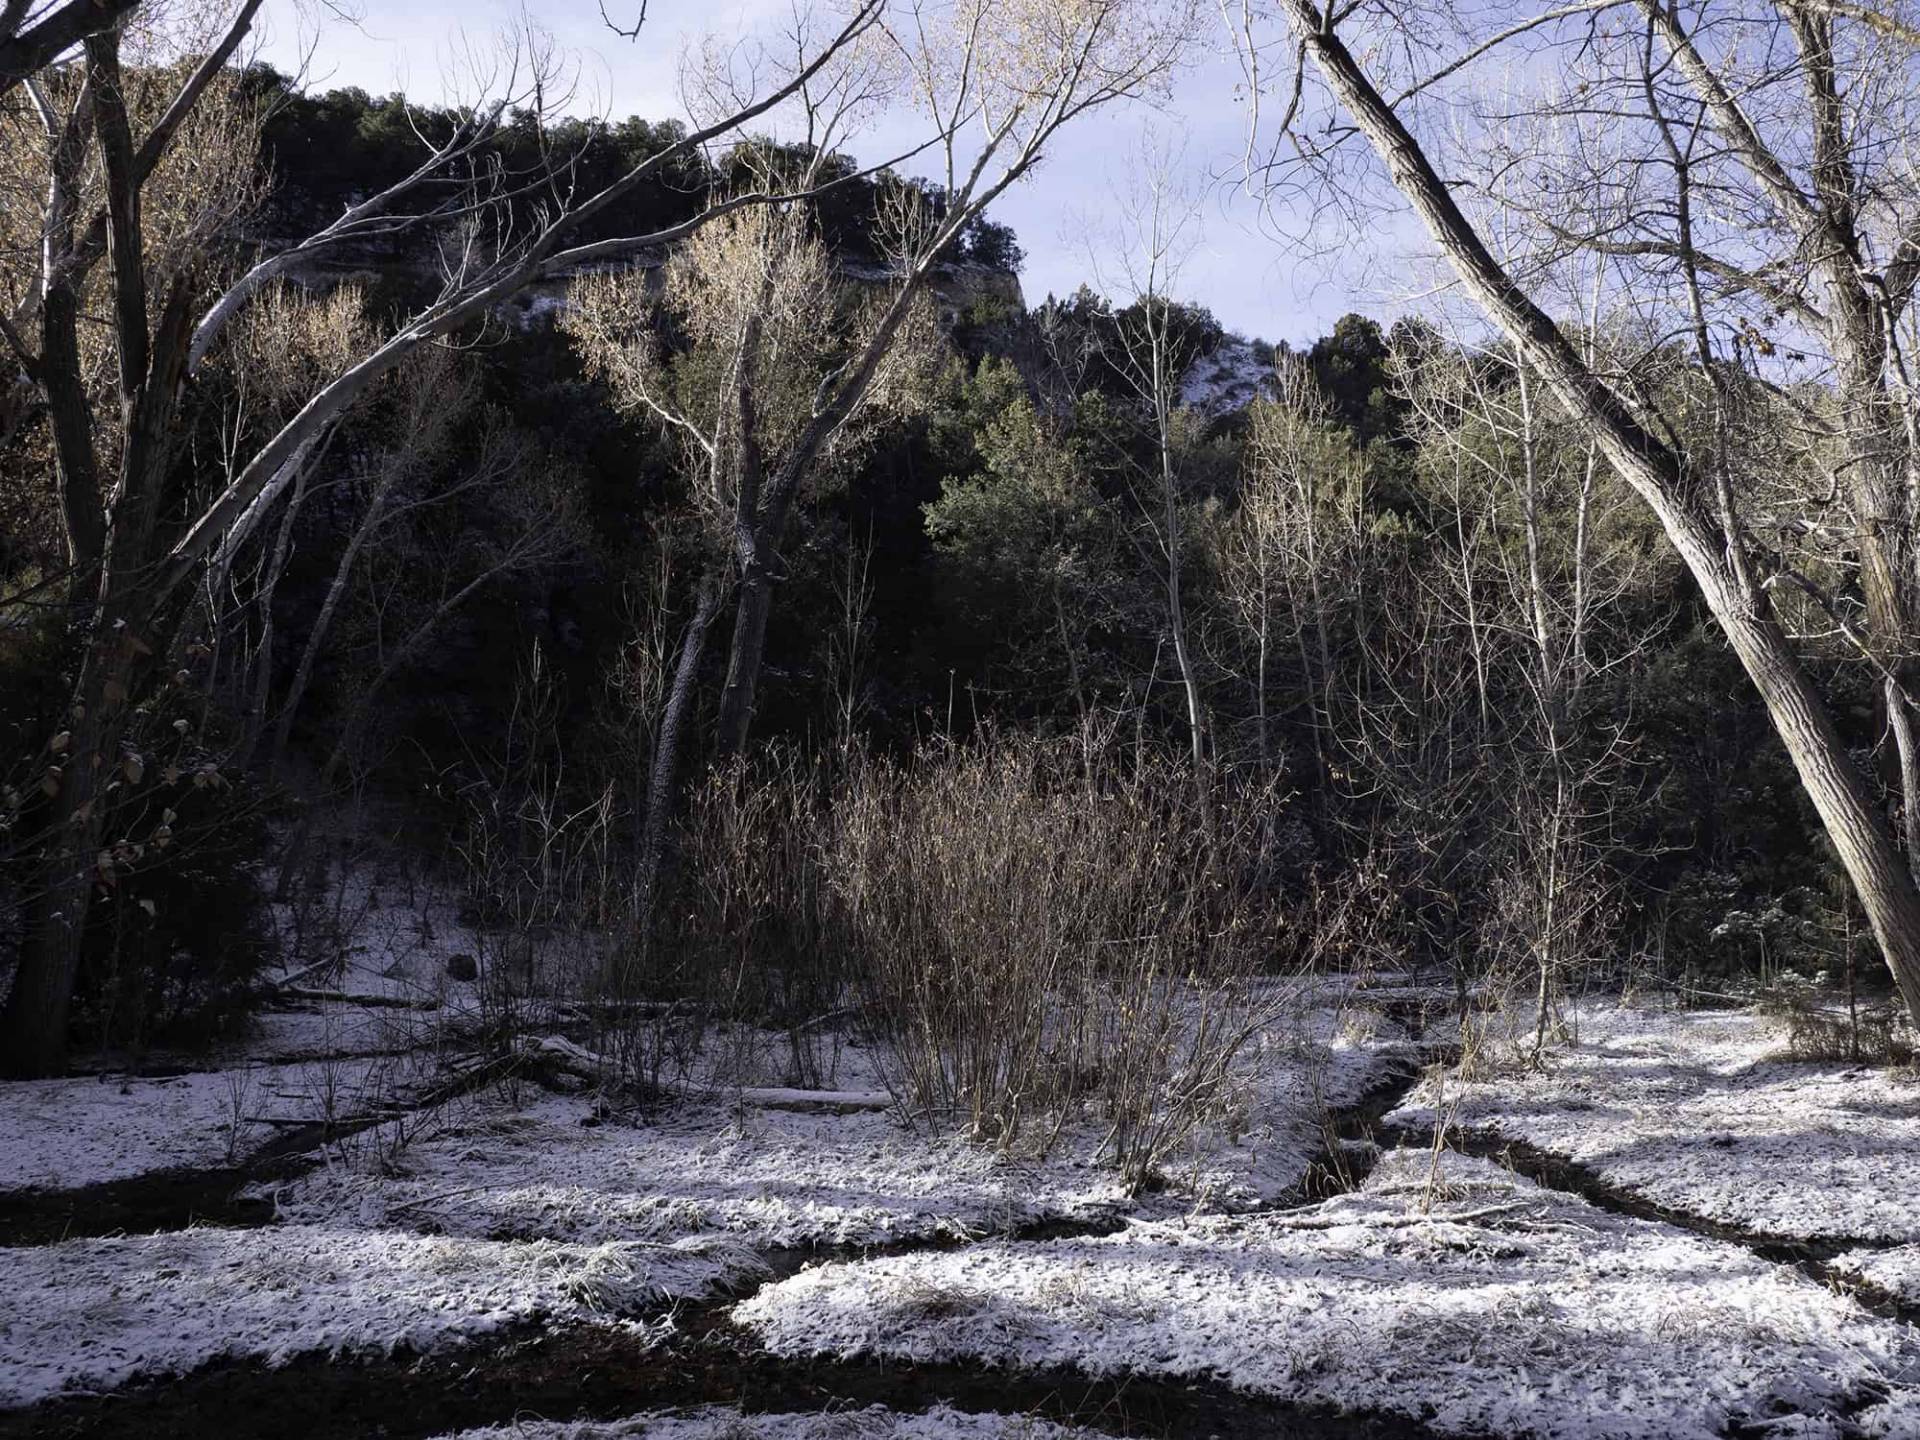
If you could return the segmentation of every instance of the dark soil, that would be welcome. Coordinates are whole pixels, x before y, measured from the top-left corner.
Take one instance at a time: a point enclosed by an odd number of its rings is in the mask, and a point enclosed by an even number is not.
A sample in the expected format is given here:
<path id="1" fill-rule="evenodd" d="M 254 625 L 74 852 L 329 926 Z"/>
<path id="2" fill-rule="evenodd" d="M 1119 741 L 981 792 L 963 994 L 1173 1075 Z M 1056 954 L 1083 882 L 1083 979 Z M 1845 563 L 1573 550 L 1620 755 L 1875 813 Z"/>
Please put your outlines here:
<path id="1" fill-rule="evenodd" d="M 245 1168 L 209 1170 L 168 1170 L 72 1190 L 0 1192 L 0 1244 L 15 1246 L 48 1244 L 77 1237 L 176 1230 L 197 1224 L 249 1226 L 271 1221 L 274 1208 L 268 1200 L 239 1198 L 238 1191 L 260 1176 Z"/>

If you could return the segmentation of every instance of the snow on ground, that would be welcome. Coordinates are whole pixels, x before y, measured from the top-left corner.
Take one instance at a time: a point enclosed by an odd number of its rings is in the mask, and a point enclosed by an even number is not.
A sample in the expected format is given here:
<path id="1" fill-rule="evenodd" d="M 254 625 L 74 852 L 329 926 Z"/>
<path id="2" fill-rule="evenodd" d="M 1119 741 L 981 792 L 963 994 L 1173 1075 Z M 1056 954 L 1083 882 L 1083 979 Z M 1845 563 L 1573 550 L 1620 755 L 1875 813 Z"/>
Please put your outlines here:
<path id="1" fill-rule="evenodd" d="M 450 970 L 468 959 L 478 969 L 485 961 L 485 938 L 461 918 L 466 908 L 456 885 L 405 875 L 373 855 L 331 859 L 295 900 L 277 899 L 267 907 L 283 969 L 267 978 L 318 989 L 468 1012 L 478 1009 L 478 988 L 475 981 L 456 979 Z"/>
<path id="2" fill-rule="evenodd" d="M 1181 1152 L 1163 1163 L 1173 1208 L 1244 1209 L 1281 1200 L 1300 1184 L 1312 1159 L 1326 1147 L 1328 1114 L 1355 1105 L 1373 1088 L 1413 1065 L 1415 1054 L 1399 1024 L 1359 1003 L 1329 1006 L 1316 1003 L 1304 1009 L 1282 1009 L 1280 1018 L 1263 1029 L 1244 1057 L 1245 1089 L 1232 1126 L 1213 1123 L 1195 1134 Z"/>
<path id="3" fill-rule="evenodd" d="M 74 1241 L 28 1249 L 0 1249 L 0 1407 L 32 1403 L 65 1392 L 98 1390 L 123 1384 L 136 1376 L 184 1373 L 217 1358 L 240 1358 L 279 1364 L 302 1354 L 415 1351 L 472 1340 L 524 1322 L 608 1321 L 672 1298 L 699 1296 L 754 1270 L 758 1262 L 738 1248 L 706 1238 L 666 1248 L 638 1243 L 517 1245 L 398 1233 L 358 1233 L 318 1227 L 278 1226 L 263 1230 L 196 1229 L 160 1235 Z"/>
<path id="4" fill-rule="evenodd" d="M 1460 1126 L 1486 1129 L 1577 1161 L 1609 1181 L 1663 1205 L 1770 1235 L 1920 1242 L 1920 1085 L 1869 1066 L 1787 1061 L 1783 1037 L 1771 1022 L 1751 1011 L 1671 1011 L 1607 1002 L 1586 1005 L 1573 1014 L 1576 1043 L 1552 1053 L 1543 1073 L 1514 1072 L 1463 1085 L 1451 1075 L 1429 1077 L 1388 1122 L 1430 1128 L 1438 1104 Z"/>
<path id="5" fill-rule="evenodd" d="M 1879 1319 L 1789 1269 L 1665 1225 L 1619 1218 L 1476 1161 L 1444 1156 L 1430 1214 L 1426 1152 L 1390 1152 L 1359 1192 L 1294 1211 L 1133 1223 L 1113 1236 L 1038 1243 L 1001 1242 L 816 1267 L 764 1288 L 731 1312 L 772 1350 L 786 1356 L 873 1354 L 909 1362 L 963 1357 L 998 1366 L 1073 1367 L 1095 1375 L 1216 1376 L 1238 1388 L 1287 1400 L 1423 1415 L 1440 1431 L 1518 1436 L 1708 1440 L 1736 1420 L 1797 1411 L 1803 1434 L 1837 1434 L 1832 1418 L 1849 1400 L 1910 1376 L 1920 1351 L 1907 1327 Z"/>
<path id="6" fill-rule="evenodd" d="M 1913 1305 L 1920 1305 L 1920 1245 L 1909 1244 L 1889 1247 L 1854 1249 L 1838 1255 L 1830 1262 L 1834 1270 L 1865 1281 L 1882 1291 Z"/>
<path id="7" fill-rule="evenodd" d="M 1097 1215 L 1123 1202 L 1110 1171 L 1053 1166 L 1039 1168 L 1000 1163 L 983 1147 L 924 1139 L 884 1114 L 824 1115 L 753 1109 L 734 1116 L 718 1103 L 691 1104 L 653 1124 L 618 1119 L 595 1125 L 588 1099 L 540 1095 L 517 1107 L 503 1101 L 407 1149 L 384 1165 L 370 1153 L 362 1164 L 310 1172 L 277 1192 L 280 1213 L 290 1219 L 359 1225 L 426 1225 L 459 1235 L 538 1236 L 588 1242 L 629 1235 L 658 1239 L 718 1229 L 762 1245 L 873 1244 L 915 1237 L 1000 1231 L 1041 1217 Z"/>
<path id="8" fill-rule="evenodd" d="M 0 1190 L 72 1189 L 173 1168 L 213 1169 L 232 1164 L 289 1127 L 321 1121 L 350 1119 L 383 1102 L 415 1092 L 435 1074 L 426 1058 L 406 1056 L 314 1061 L 272 1066 L 244 1066 L 158 1078 L 115 1075 L 6 1083 L 0 1090 Z"/>
<path id="9" fill-rule="evenodd" d="M 1859 1434 L 1874 1440 L 1909 1440 L 1920 1433 L 1920 1389 L 1903 1388 L 1882 1401 L 1867 1407 L 1853 1417 Z"/>
<path id="10" fill-rule="evenodd" d="M 465 1010 L 453 1012 L 316 1000 L 256 1013 L 244 1037 L 213 1052 L 216 1060 L 269 1062 L 391 1054 L 459 1043 L 459 1021 L 470 1017 Z"/>
<path id="11" fill-rule="evenodd" d="M 274 1191 L 282 1215 L 305 1222 L 425 1226 L 453 1234 L 593 1241 L 623 1236 L 662 1238 L 717 1229 L 768 1246 L 869 1245 L 920 1237 L 1003 1233 L 1043 1219 L 1096 1219 L 1133 1207 L 1100 1154 L 1103 1128 L 1078 1123 L 1046 1157 L 1009 1158 L 959 1139 L 918 1133 L 889 1113 L 810 1113 L 730 1104 L 724 1096 L 687 1102 L 651 1121 L 623 1116 L 601 1122 L 590 1097 L 563 1097 L 525 1089 L 514 1099 L 502 1097 L 399 1151 L 375 1145 L 356 1162 L 310 1173 Z M 1315 1012 L 1265 1034 L 1247 1056 L 1251 1082 L 1236 1125 L 1212 1128 L 1186 1153 L 1168 1161 L 1168 1189 L 1143 1203 L 1178 1212 L 1198 1204 L 1239 1208 L 1271 1199 L 1300 1182 L 1310 1158 L 1323 1146 L 1322 1108 L 1349 1104 L 1377 1080 L 1394 1053 L 1371 1033 L 1343 1028 L 1331 1012 Z M 835 1082 L 856 1091 L 880 1088 L 870 1053 L 850 1046 L 837 1055 Z M 781 1073 L 765 1068 L 778 1048 L 762 1040 L 744 1083 L 779 1082 Z"/>
<path id="12" fill-rule="evenodd" d="M 0 1090 L 0 1190 L 77 1188 L 174 1168 L 208 1169 L 231 1165 L 297 1124 L 355 1119 L 382 1104 L 414 1098 L 444 1073 L 439 1062 L 457 1052 L 481 1013 L 478 986 L 449 975 L 449 960 L 484 948 L 458 919 L 455 898 L 443 888 L 384 879 L 375 867 L 338 868 L 323 897 L 299 913 L 287 903 L 270 906 L 283 952 L 297 956 L 291 967 L 262 978 L 283 988 L 280 998 L 255 1016 L 244 1036 L 197 1056 L 156 1049 L 142 1057 L 146 1069 L 175 1065 L 190 1073 L 143 1077 L 111 1070 L 96 1076 L 5 1084 Z M 315 954 L 335 960 L 330 968 L 312 971 Z"/>
<path id="13" fill-rule="evenodd" d="M 1100 1433 L 1028 1416 L 966 1413 L 941 1405 L 920 1413 L 903 1413 L 877 1405 L 864 1408 L 813 1413 L 749 1414 L 724 1406 L 702 1407 L 679 1413 L 648 1413 L 610 1422 L 558 1422 L 533 1420 L 469 1431 L 440 1440 L 909 1440 L 1074 1440 Z"/>

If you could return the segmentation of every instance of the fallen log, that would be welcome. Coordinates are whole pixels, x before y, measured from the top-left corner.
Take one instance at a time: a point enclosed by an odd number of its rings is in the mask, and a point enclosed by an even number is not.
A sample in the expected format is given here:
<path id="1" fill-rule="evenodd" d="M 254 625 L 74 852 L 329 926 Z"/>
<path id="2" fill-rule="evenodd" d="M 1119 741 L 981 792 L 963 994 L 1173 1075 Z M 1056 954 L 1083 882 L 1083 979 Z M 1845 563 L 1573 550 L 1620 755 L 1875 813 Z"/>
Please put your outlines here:
<path id="1" fill-rule="evenodd" d="M 725 1101 L 760 1108 L 809 1113 L 840 1113 L 881 1112 L 892 1109 L 895 1103 L 892 1093 L 882 1090 L 813 1090 L 789 1087 L 749 1087 L 695 1084 L 664 1081 L 662 1089 L 685 1098 Z M 616 1062 L 563 1037 L 551 1036 L 522 1041 L 516 1049 L 533 1061 L 595 1083 L 621 1078 L 621 1071 Z"/>
<path id="2" fill-rule="evenodd" d="M 372 1008 L 393 1008 L 423 1011 L 434 1011 L 442 1008 L 439 1000 L 342 992 L 287 986 L 276 991 L 276 996 L 312 1002 L 352 1004 Z"/>

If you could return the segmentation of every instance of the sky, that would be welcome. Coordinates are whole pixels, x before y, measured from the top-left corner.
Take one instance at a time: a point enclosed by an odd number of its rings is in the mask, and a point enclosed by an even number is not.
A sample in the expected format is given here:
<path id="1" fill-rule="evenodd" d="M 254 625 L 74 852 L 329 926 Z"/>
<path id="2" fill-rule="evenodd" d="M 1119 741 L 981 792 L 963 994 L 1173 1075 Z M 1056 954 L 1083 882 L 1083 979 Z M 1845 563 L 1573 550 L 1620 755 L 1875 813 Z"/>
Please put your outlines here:
<path id="1" fill-rule="evenodd" d="M 1141 107 L 1098 111 L 1064 130 L 1035 173 L 998 200 L 991 216 L 1013 227 L 1027 256 L 1021 279 L 1029 305 L 1114 272 L 1094 236 L 1128 185 L 1128 160 L 1141 152 L 1143 130 L 1150 127 L 1160 146 L 1177 146 L 1191 189 L 1203 198 L 1197 244 L 1181 269 L 1177 292 L 1208 307 L 1228 330 L 1272 341 L 1309 342 L 1350 309 L 1388 320 L 1402 310 L 1374 278 L 1383 270 L 1347 246 L 1335 256 L 1306 254 L 1276 238 L 1256 202 L 1230 179 L 1244 142 L 1245 111 L 1237 95 L 1242 75 L 1223 35 L 1207 34 L 1194 47 L 1197 59 L 1176 83 L 1170 102 L 1156 113 Z M 448 98 L 466 55 L 490 53 L 495 38 L 525 13 L 532 16 L 578 64 L 574 112 L 658 119 L 682 115 L 675 79 L 682 47 L 711 29 L 726 37 L 785 19 L 790 0 L 650 0 L 646 25 L 637 41 L 617 37 L 604 24 L 597 0 L 411 0 L 382 4 L 373 0 L 350 22 L 325 7 L 267 6 L 261 58 L 287 71 L 303 70 L 310 89 L 358 86 L 377 95 L 398 90 L 427 102 Z M 607 0 L 608 14 L 625 23 L 637 8 L 638 0 Z M 879 139 L 850 147 L 863 162 L 885 158 Z"/>

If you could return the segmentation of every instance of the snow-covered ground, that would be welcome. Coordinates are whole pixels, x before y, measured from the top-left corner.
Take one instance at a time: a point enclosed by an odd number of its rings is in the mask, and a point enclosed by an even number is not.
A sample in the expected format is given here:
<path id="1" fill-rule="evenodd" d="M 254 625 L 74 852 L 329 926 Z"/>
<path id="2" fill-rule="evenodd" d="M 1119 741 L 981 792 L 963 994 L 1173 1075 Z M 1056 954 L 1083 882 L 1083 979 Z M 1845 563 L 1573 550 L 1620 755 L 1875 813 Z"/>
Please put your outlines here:
<path id="1" fill-rule="evenodd" d="M 279 1226 L 260 1230 L 195 1229 L 160 1235 L 71 1241 L 37 1248 L 0 1249 L 0 1407 L 118 1386 L 137 1376 L 183 1373 L 218 1358 L 243 1358 L 278 1365 L 303 1354 L 417 1351 L 476 1339 L 522 1323 L 610 1322 L 671 1299 L 701 1295 L 752 1272 L 757 1261 L 740 1248 L 709 1239 L 667 1246 L 622 1241 L 596 1245 L 516 1244 L 303 1226 Z"/>
<path id="2" fill-rule="evenodd" d="M 777 1356 L 955 1362 L 1223 1384 L 1277 1401 L 1402 1414 L 1443 1432 L 1520 1437 L 1709 1437 L 1738 1424 L 1811 1437 L 1920 1435 L 1920 1340 L 1911 1329 L 1742 1245 L 1616 1214 L 1463 1155 L 1392 1149 L 1352 1194 L 1297 1205 L 1299 1181 L 1330 1138 L 1325 1120 L 1416 1061 L 1420 1050 L 1398 1021 L 1420 988 L 1396 983 L 1385 1000 L 1331 984 L 1273 988 L 1270 1025 L 1244 1053 L 1242 1099 L 1162 1165 L 1161 1186 L 1129 1198 L 1101 1149 L 1106 1129 L 1095 1112 L 1067 1122 L 1050 1151 L 1009 1156 L 917 1130 L 885 1107 L 883 1065 L 853 1037 L 824 1035 L 806 1092 L 784 1035 L 735 1025 L 710 1027 L 702 1056 L 675 1079 L 680 1098 L 646 1116 L 523 1080 L 370 1129 L 273 1191 L 280 1223 L 0 1250 L 0 1407 L 187 1371 L 222 1357 L 272 1365 L 298 1355 L 428 1351 L 520 1327 L 628 1324 L 672 1300 L 724 1297 L 790 1247 L 888 1247 L 888 1254 L 817 1264 L 732 1306 L 732 1317 Z M 1389 1122 L 1430 1129 L 1434 1117 L 1531 1141 L 1661 1204 L 1767 1234 L 1825 1237 L 1843 1249 L 1832 1269 L 1920 1304 L 1920 1088 L 1874 1068 L 1792 1062 L 1771 1024 L 1749 1012 L 1682 1012 L 1600 1003 L 1575 1014 L 1577 1041 L 1536 1070 L 1466 1082 L 1433 1071 Z M 351 995 L 273 1014 L 218 1068 L 155 1081 L 114 1077 L 0 1086 L 0 1190 L 68 1188 L 163 1168 L 227 1166 L 294 1121 L 363 1114 L 445 1077 L 474 988 L 371 943 L 319 988 Z M 463 1437 L 833 1440 L 1066 1440 L 1081 1434 L 1022 1416 L 868 1410 L 769 1416 L 706 1409 L 601 1422 L 533 1422 Z M 1047 1241 L 1014 1238 L 1032 1221 L 1117 1224 L 1112 1234 Z M 556 1056 L 594 1059 L 578 1042 L 553 1037 Z M 351 1057 L 267 1065 L 309 1050 Z"/>
<path id="3" fill-rule="evenodd" d="M 315 1223 L 431 1226 L 451 1234 L 601 1240 L 617 1236 L 663 1238 L 718 1230 L 764 1245 L 869 1244 L 930 1235 L 959 1236 L 1000 1230 L 1046 1216 L 1087 1216 L 1122 1203 L 1109 1171 L 1065 1166 L 1029 1167 L 997 1162 L 989 1151 L 957 1141 L 929 1142 L 885 1114 L 821 1115 L 756 1109 L 732 1115 L 718 1104 L 691 1105 L 652 1124 L 625 1117 L 596 1124 L 589 1099 L 536 1095 L 520 1106 L 503 1100 L 405 1151 L 391 1167 L 374 1160 L 312 1172 L 277 1191 L 279 1210 L 288 1218 Z"/>
<path id="4" fill-rule="evenodd" d="M 1774 1023 L 1752 1011 L 1678 1011 L 1607 1002 L 1584 1005 L 1572 1015 L 1575 1043 L 1548 1055 L 1545 1070 L 1502 1073 L 1470 1083 L 1434 1073 L 1388 1119 L 1388 1123 L 1430 1128 L 1437 1109 L 1458 1125 L 1496 1132 L 1581 1163 L 1606 1180 L 1666 1206 L 1767 1235 L 1920 1243 L 1920 1083 L 1873 1066 L 1787 1061 L 1785 1038 Z"/>
<path id="5" fill-rule="evenodd" d="M 516 1099 L 500 1098 L 401 1150 L 370 1145 L 357 1162 L 312 1172 L 275 1190 L 281 1214 L 308 1223 L 423 1226 L 453 1234 L 593 1241 L 629 1235 L 657 1239 L 719 1230 L 764 1246 L 869 1245 L 922 1237 L 1002 1233 L 1044 1219 L 1091 1219 L 1135 1208 L 1243 1207 L 1267 1201 L 1297 1185 L 1324 1142 L 1323 1114 L 1354 1101 L 1396 1061 L 1385 1036 L 1350 1033 L 1332 1011 L 1313 1010 L 1276 1023 L 1247 1054 L 1248 1088 L 1237 1126 L 1210 1131 L 1168 1166 L 1165 1190 L 1131 1203 L 1099 1152 L 1105 1132 L 1096 1124 L 1071 1125 L 1048 1155 L 1021 1158 L 913 1130 L 889 1112 L 810 1113 L 729 1103 L 726 1090 L 645 1121 L 632 1115 L 601 1121 L 592 1099 L 525 1090 Z M 837 1055 L 837 1082 L 856 1094 L 882 1088 L 868 1052 L 847 1045 Z M 735 1053 L 778 1054 L 770 1040 L 757 1046 L 729 1043 Z M 779 1082 L 781 1076 L 747 1069 L 747 1083 Z"/>
<path id="6" fill-rule="evenodd" d="M 1878 1289 L 1911 1305 L 1920 1306 L 1920 1244 L 1885 1247 L 1861 1247 L 1838 1254 L 1831 1263 L 1833 1270 L 1866 1282 Z"/>
<path id="7" fill-rule="evenodd" d="M 267 906 L 276 953 L 283 957 L 283 968 L 266 978 L 307 988 L 405 1003 L 460 1014 L 475 1013 L 480 1002 L 475 980 L 457 978 L 452 972 L 468 960 L 476 973 L 485 959 L 485 938 L 464 920 L 465 902 L 452 880 L 397 876 L 395 865 L 379 863 L 378 857 L 354 856 L 328 861 L 295 900 L 276 899 Z"/>
<path id="8" fill-rule="evenodd" d="M 1709 1440 L 1737 1420 L 1805 1416 L 1795 1434 L 1837 1434 L 1834 1417 L 1850 1402 L 1911 1380 L 1920 1351 L 1906 1326 L 1878 1319 L 1792 1270 L 1662 1224 L 1623 1219 L 1480 1162 L 1449 1154 L 1432 1173 L 1426 1151 L 1391 1152 L 1358 1192 L 1290 1212 L 1135 1222 L 1113 1236 L 1037 1243 L 1001 1242 L 818 1266 L 763 1288 L 732 1313 L 772 1350 L 786 1356 L 869 1354 L 905 1361 L 964 1359 L 993 1366 L 1070 1367 L 1101 1376 L 1218 1377 L 1237 1388 L 1278 1398 L 1422 1415 L 1440 1431 L 1509 1435 Z"/>
<path id="9" fill-rule="evenodd" d="M 941 1405 L 919 1413 L 900 1412 L 879 1406 L 814 1413 L 745 1414 L 730 1407 L 703 1407 L 680 1413 L 642 1414 L 611 1422 L 556 1422 L 532 1420 L 462 1432 L 440 1440 L 1083 1440 L 1090 1440 L 1100 1432 L 1060 1425 L 1030 1416 L 966 1413 Z"/>
<path id="10" fill-rule="evenodd" d="M 73 1189 L 169 1169 L 212 1169 L 231 1165 L 289 1128 L 316 1123 L 351 1121 L 379 1105 L 417 1093 L 438 1074 L 431 1057 L 402 1055 L 335 1060 L 322 1058 L 282 1065 L 235 1064 L 223 1069 L 156 1078 L 115 1075 L 7 1083 L 0 1091 L 0 1191 Z"/>
<path id="11" fill-rule="evenodd" d="M 449 960 L 483 948 L 457 920 L 455 899 L 443 889 L 382 883 L 368 870 L 350 870 L 302 917 L 284 902 L 269 906 L 282 950 L 303 957 L 291 968 L 262 977 L 281 988 L 240 1037 L 200 1056 L 158 1051 L 143 1057 L 148 1071 L 177 1067 L 185 1073 L 158 1075 L 115 1071 L 61 1080 L 7 1083 L 0 1091 L 0 1191 L 71 1189 L 173 1169 L 208 1169 L 235 1164 L 287 1130 L 319 1122 L 353 1122 L 386 1105 L 413 1101 L 445 1076 L 444 1062 L 459 1055 L 482 1010 L 477 984 L 450 975 Z M 316 949 L 332 959 L 323 971 L 309 974 Z M 292 937 L 303 929 L 319 937 L 295 948 Z"/>

